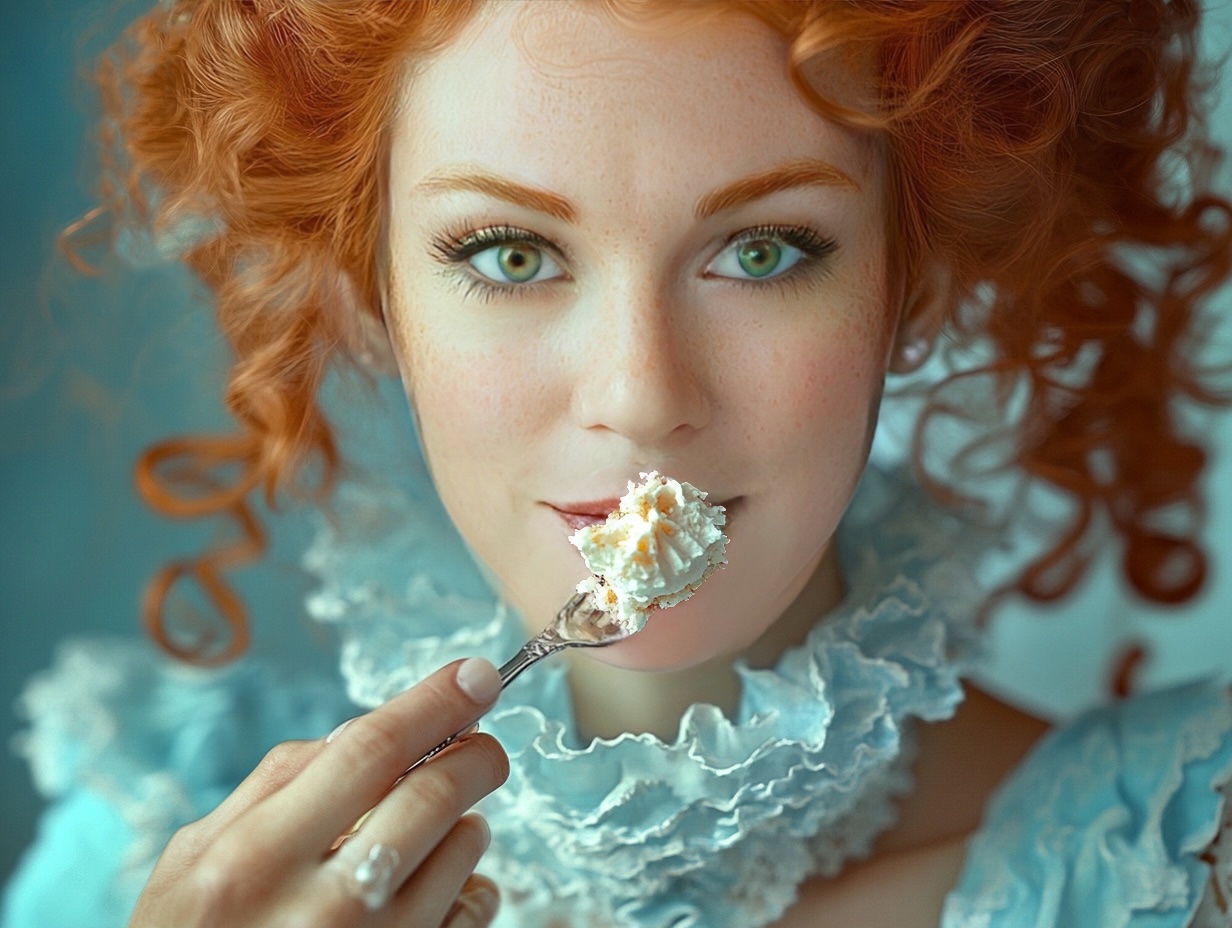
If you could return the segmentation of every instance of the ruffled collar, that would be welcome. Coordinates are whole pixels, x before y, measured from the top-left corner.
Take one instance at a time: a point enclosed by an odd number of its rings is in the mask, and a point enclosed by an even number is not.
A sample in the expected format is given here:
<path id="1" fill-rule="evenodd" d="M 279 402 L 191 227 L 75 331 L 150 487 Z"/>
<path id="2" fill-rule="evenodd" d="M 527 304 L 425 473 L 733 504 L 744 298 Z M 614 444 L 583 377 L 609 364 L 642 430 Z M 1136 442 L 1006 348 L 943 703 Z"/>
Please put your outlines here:
<path id="1" fill-rule="evenodd" d="M 978 641 L 971 622 L 980 592 L 958 564 L 973 563 L 988 539 L 930 501 L 907 478 L 870 469 L 838 535 L 849 592 L 839 608 L 821 619 L 804 644 L 785 653 L 772 671 L 736 665 L 744 689 L 735 719 L 704 703 L 689 707 L 673 744 L 643 733 L 580 744 L 574 730 L 564 665 L 546 662 L 519 678 L 483 723 L 511 754 L 511 780 L 484 803 L 494 840 L 484 867 L 501 884 L 506 904 L 499 925 L 543 925 L 559 914 L 576 924 L 634 926 L 759 926 L 776 919 L 794 899 L 798 884 L 812 874 L 835 874 L 847 860 L 866 855 L 875 837 L 894 822 L 893 798 L 911 790 L 912 722 L 948 718 L 962 699 L 960 675 L 974 659 Z M 337 626 L 343 640 L 342 665 L 352 700 L 373 707 L 451 659 L 477 654 L 501 663 L 523 642 L 521 622 L 494 600 L 434 499 L 352 484 L 342 491 L 334 521 L 323 527 L 304 562 L 321 583 L 307 603 L 313 618 Z"/>

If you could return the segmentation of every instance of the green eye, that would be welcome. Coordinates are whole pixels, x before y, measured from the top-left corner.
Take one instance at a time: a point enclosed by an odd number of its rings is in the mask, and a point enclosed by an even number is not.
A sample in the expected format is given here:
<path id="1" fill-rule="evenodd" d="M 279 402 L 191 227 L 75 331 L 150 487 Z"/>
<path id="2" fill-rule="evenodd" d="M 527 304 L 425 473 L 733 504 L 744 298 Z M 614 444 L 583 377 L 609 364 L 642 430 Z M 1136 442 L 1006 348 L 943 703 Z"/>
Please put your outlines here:
<path id="1" fill-rule="evenodd" d="M 484 278 L 497 284 L 519 284 L 536 283 L 562 276 L 562 271 L 550 255 L 540 247 L 529 242 L 519 241 L 486 248 L 469 257 L 469 265 Z"/>
<path id="2" fill-rule="evenodd" d="M 521 283 L 533 279 L 543 264 L 541 253 L 538 249 L 531 246 L 520 244 L 500 247 L 497 251 L 497 260 L 500 270 L 510 281 Z"/>
<path id="3" fill-rule="evenodd" d="M 749 281 L 765 280 L 781 276 L 793 268 L 806 257 L 806 250 L 811 258 L 829 248 L 813 245 L 812 240 L 791 228 L 779 229 L 758 229 L 729 243 L 713 260 L 707 269 L 707 273 L 717 277 Z"/>
<path id="4" fill-rule="evenodd" d="M 768 239 L 761 239 L 743 243 L 738 250 L 737 259 L 741 268 L 751 277 L 759 278 L 767 276 L 774 272 L 782 261 L 783 249 L 778 243 Z"/>

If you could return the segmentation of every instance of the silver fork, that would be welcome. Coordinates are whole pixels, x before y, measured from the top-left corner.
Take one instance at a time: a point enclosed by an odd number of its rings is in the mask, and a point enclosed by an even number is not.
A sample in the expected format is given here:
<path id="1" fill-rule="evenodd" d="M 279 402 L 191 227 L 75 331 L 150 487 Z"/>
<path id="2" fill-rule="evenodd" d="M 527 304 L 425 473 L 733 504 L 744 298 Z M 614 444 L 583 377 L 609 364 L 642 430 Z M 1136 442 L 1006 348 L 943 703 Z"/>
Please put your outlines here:
<path id="1" fill-rule="evenodd" d="M 614 622 L 607 623 L 604 611 L 597 607 L 589 593 L 577 593 L 570 598 L 544 630 L 533 637 L 508 661 L 499 670 L 502 691 L 522 672 L 539 661 L 564 649 L 578 647 L 604 647 L 625 639 L 634 633 Z M 407 774 L 448 747 L 472 728 L 450 736 L 409 767 Z"/>

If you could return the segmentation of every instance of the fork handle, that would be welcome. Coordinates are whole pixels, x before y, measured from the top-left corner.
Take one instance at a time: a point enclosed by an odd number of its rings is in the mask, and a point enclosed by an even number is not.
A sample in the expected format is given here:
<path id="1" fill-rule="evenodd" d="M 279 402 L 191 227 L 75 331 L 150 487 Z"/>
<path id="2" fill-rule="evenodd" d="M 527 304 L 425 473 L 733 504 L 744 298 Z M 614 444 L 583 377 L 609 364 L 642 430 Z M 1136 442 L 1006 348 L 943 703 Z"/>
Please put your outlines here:
<path id="1" fill-rule="evenodd" d="M 553 652 L 554 648 L 542 641 L 543 636 L 539 635 L 525 645 L 508 661 L 499 668 L 502 690 L 508 686 L 511 682 L 525 670 L 544 657 Z"/>
<path id="2" fill-rule="evenodd" d="M 459 732 L 450 736 L 433 748 L 410 766 L 402 775 L 399 779 L 399 781 L 418 767 L 437 755 L 456 741 L 465 733 Z"/>

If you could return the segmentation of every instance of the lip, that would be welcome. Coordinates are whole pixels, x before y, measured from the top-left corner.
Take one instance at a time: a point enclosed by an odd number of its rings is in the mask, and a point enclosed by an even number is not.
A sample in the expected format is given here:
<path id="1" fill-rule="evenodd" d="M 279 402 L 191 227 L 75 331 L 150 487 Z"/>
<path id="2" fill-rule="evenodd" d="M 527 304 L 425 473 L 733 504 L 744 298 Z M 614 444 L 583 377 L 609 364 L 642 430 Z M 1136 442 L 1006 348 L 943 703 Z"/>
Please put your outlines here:
<path id="1" fill-rule="evenodd" d="M 619 497 L 601 500 L 560 504 L 546 503 L 569 527 L 573 531 L 577 531 L 588 526 L 604 522 L 609 514 L 619 508 Z"/>
<path id="2" fill-rule="evenodd" d="M 552 503 L 544 503 L 573 531 L 606 521 L 607 516 L 619 507 L 619 497 L 585 502 L 556 504 Z M 713 504 L 723 507 L 729 520 L 734 507 L 743 497 L 735 497 L 728 500 Z"/>
<path id="3" fill-rule="evenodd" d="M 547 504 L 560 513 L 574 515 L 604 518 L 618 508 L 620 500 L 618 497 L 586 502 L 554 504 Z"/>

